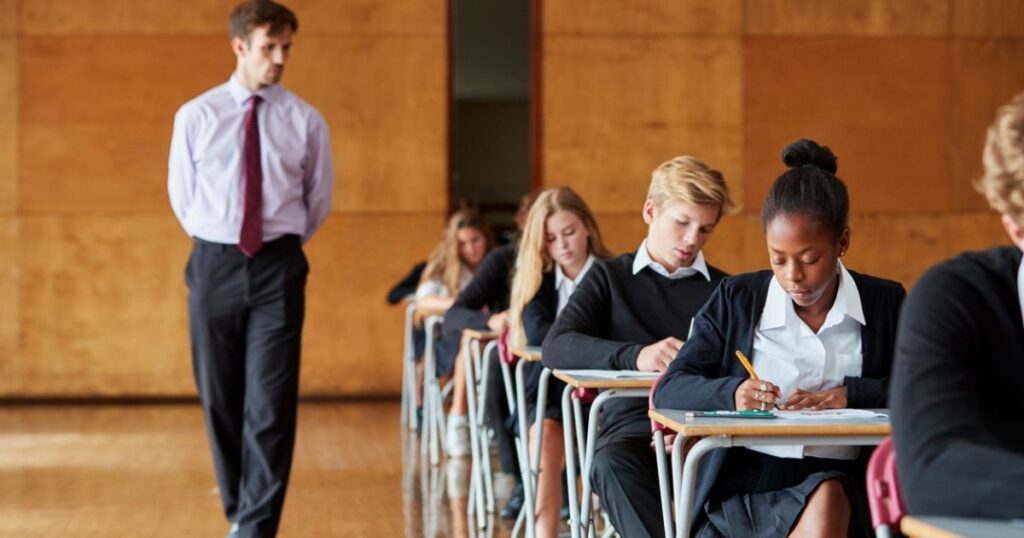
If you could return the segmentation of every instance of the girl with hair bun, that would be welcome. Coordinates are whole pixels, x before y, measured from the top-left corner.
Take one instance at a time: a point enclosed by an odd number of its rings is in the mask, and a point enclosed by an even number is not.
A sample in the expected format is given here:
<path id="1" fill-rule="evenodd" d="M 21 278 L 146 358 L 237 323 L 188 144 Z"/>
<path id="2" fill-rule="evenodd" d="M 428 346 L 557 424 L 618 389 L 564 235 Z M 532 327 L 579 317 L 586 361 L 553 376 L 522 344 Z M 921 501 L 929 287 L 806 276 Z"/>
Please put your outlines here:
<path id="1" fill-rule="evenodd" d="M 905 292 L 899 283 L 849 271 L 840 260 L 850 248 L 849 201 L 846 185 L 835 175 L 838 162 L 829 148 L 808 140 L 799 140 L 786 147 L 781 156 L 788 169 L 772 183 L 762 209 L 762 221 L 771 269 L 731 277 L 722 282 L 695 320 L 693 332 L 656 389 L 654 400 L 656 407 L 695 410 L 787 410 L 885 407 L 898 315 Z M 791 534 L 825 536 L 870 535 L 864 479 L 870 451 L 857 447 L 765 447 L 717 449 L 702 462 L 691 523 L 693 536 L 787 536 Z M 738 349 L 750 357 L 760 380 L 753 380 L 734 355 Z"/>

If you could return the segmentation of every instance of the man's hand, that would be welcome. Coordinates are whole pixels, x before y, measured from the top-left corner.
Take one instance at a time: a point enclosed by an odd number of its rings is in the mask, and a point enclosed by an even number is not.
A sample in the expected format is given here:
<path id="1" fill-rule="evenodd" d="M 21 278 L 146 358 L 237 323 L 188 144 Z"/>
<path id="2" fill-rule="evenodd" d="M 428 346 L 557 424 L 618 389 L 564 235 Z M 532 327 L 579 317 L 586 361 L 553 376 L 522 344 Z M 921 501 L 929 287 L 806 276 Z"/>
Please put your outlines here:
<path id="1" fill-rule="evenodd" d="M 684 343 L 675 337 L 669 337 L 643 348 L 640 352 L 637 359 L 637 369 L 640 371 L 662 372 L 666 370 L 669 364 L 676 356 Z"/>

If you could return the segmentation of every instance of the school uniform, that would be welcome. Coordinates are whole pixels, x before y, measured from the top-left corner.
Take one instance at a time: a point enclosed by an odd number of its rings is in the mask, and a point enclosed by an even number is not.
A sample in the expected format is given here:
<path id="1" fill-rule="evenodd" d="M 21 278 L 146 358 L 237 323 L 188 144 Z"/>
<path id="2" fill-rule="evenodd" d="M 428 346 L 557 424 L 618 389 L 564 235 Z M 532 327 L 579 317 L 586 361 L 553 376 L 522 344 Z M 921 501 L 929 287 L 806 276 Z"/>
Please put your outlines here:
<path id="1" fill-rule="evenodd" d="M 457 341 L 453 351 L 449 342 L 444 341 L 443 322 L 442 328 L 436 335 L 434 350 L 435 350 L 435 368 L 439 376 L 450 374 L 454 364 L 454 357 L 457 352 Z M 447 287 L 441 280 L 431 279 L 420 282 L 415 291 L 414 299 L 418 300 L 433 296 L 445 299 L 451 296 Z M 461 290 L 468 286 L 475 274 L 465 265 L 460 264 L 459 289 Z M 425 335 L 419 329 L 414 336 L 414 351 L 417 358 L 422 356 L 425 344 Z"/>
<path id="2" fill-rule="evenodd" d="M 565 308 L 574 292 L 594 263 L 595 259 L 591 254 L 575 279 L 568 278 L 557 263 L 554 269 L 543 274 L 541 285 L 531 301 L 524 306 L 522 317 L 523 328 L 528 346 L 540 346 L 543 342 L 559 313 Z M 532 424 L 535 417 L 540 378 L 545 366 L 539 362 L 530 362 L 524 366 L 524 390 L 528 412 L 528 423 Z M 545 408 L 543 414 L 544 418 L 562 421 L 561 396 L 565 387 L 565 383 L 550 375 Z M 512 421 L 514 429 L 518 427 L 517 417 L 513 414 Z"/>
<path id="3" fill-rule="evenodd" d="M 515 263 L 516 253 L 515 243 L 492 249 L 481 263 L 469 284 L 460 293 L 444 317 L 439 356 L 444 355 L 445 374 L 454 370 L 454 361 L 461 343 L 461 337 L 463 329 L 487 330 L 487 322 L 491 315 L 508 310 L 511 282 L 511 270 Z M 509 419 L 509 412 L 505 397 L 501 369 L 496 367 L 488 369 L 486 413 L 492 423 L 502 471 L 520 477 L 513 433 L 506 424 Z M 497 364 L 497 350 L 487 359 L 493 367 Z"/>
<path id="4" fill-rule="evenodd" d="M 669 337 L 685 340 L 691 321 L 725 273 L 707 264 L 700 252 L 691 267 L 680 268 L 671 273 L 651 259 L 644 242 L 636 252 L 605 260 L 597 260 L 552 326 L 543 344 L 543 365 L 553 369 L 637 370 L 637 356 L 642 348 Z M 658 493 L 655 455 L 650 447 L 651 432 L 646 400 L 638 398 L 614 398 L 602 407 L 601 425 L 591 475 L 594 486 L 615 527 L 622 535 L 631 537 L 660 536 L 663 532 Z"/>
<path id="5" fill-rule="evenodd" d="M 735 409 L 735 390 L 750 376 L 735 356 L 736 349 L 750 356 L 759 377 L 781 386 L 784 401 L 795 388 L 817 391 L 846 386 L 849 408 L 885 408 L 899 309 L 906 292 L 899 283 L 848 271 L 839 263 L 839 284 L 836 299 L 819 331 L 815 334 L 796 315 L 793 303 L 769 270 L 740 275 L 724 280 L 695 321 L 693 333 L 656 389 L 654 400 L 656 407 L 701 410 Z M 703 461 L 699 472 L 692 524 L 696 536 L 788 536 L 812 493 L 819 484 L 832 478 L 842 483 L 853 508 L 853 521 L 860 534 L 870 534 L 863 482 L 870 451 L 852 447 L 762 447 L 713 450 Z"/>
<path id="6" fill-rule="evenodd" d="M 908 297 L 900 324 L 892 386 L 892 424 L 902 495 L 911 514 L 993 518 L 1024 518 L 1024 502 L 1021 492 L 1024 481 L 1024 401 L 1021 397 L 1024 377 L 1024 268 L 1021 251 L 1015 247 L 1000 247 L 981 252 L 966 253 L 937 265 L 921 277 Z"/>

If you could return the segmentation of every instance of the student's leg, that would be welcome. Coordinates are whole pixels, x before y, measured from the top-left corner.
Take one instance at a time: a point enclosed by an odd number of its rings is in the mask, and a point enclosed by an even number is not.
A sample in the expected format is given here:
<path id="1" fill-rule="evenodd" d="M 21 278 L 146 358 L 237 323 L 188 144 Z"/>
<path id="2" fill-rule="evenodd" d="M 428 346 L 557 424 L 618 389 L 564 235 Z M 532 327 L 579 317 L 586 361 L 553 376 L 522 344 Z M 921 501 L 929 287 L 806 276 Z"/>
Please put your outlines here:
<path id="1" fill-rule="evenodd" d="M 467 413 L 466 377 L 465 358 L 464 354 L 469 352 L 465 344 L 466 340 L 462 339 L 455 357 L 454 367 L 452 377 L 453 383 L 452 400 L 447 419 L 447 430 L 445 434 L 445 445 L 448 455 L 452 457 L 461 457 L 470 454 L 470 437 Z"/>
<path id="2" fill-rule="evenodd" d="M 450 415 L 458 415 L 463 416 L 467 415 L 466 390 L 466 374 L 463 354 L 467 352 L 465 344 L 464 339 L 455 358 L 454 372 L 453 377 L 454 383 L 452 395 L 452 403 L 449 412 Z"/>
<path id="3" fill-rule="evenodd" d="M 598 447 L 594 455 L 591 477 L 594 487 L 616 530 L 621 536 L 636 537 L 659 537 L 664 535 L 664 531 L 659 499 L 656 457 L 650 445 L 651 437 L 631 436 L 608 439 Z"/>
<path id="4" fill-rule="evenodd" d="M 423 391 L 424 375 L 425 369 L 423 360 L 421 360 L 416 363 L 416 381 L 415 402 L 416 408 L 421 408 L 423 404 Z"/>
<path id="5" fill-rule="evenodd" d="M 849 499 L 842 484 L 836 480 L 826 480 L 820 484 L 810 496 L 807 503 L 790 536 L 801 538 L 839 536 L 847 535 L 851 517 L 851 508 Z"/>
<path id="6" fill-rule="evenodd" d="M 541 445 L 538 482 L 536 494 L 536 537 L 541 538 L 554 538 L 558 536 L 558 529 L 562 504 L 562 473 L 565 463 L 565 457 L 561 422 L 550 419 L 545 419 L 542 424 L 543 430 Z M 533 446 L 536 433 L 536 424 L 530 427 L 530 446 Z"/>

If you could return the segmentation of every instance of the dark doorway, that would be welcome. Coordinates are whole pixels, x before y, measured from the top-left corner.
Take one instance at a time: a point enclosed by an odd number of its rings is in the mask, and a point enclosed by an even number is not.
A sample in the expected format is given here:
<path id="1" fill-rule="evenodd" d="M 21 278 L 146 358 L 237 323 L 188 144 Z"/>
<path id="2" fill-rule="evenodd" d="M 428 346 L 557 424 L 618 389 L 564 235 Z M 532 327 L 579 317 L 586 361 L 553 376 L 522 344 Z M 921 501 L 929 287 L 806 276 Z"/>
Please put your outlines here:
<path id="1" fill-rule="evenodd" d="M 515 228 L 512 219 L 520 197 L 529 190 L 531 182 L 531 32 L 531 0 L 451 0 L 451 61 L 452 71 L 451 120 L 451 200 L 455 206 L 464 201 L 476 204 L 499 232 Z"/>

